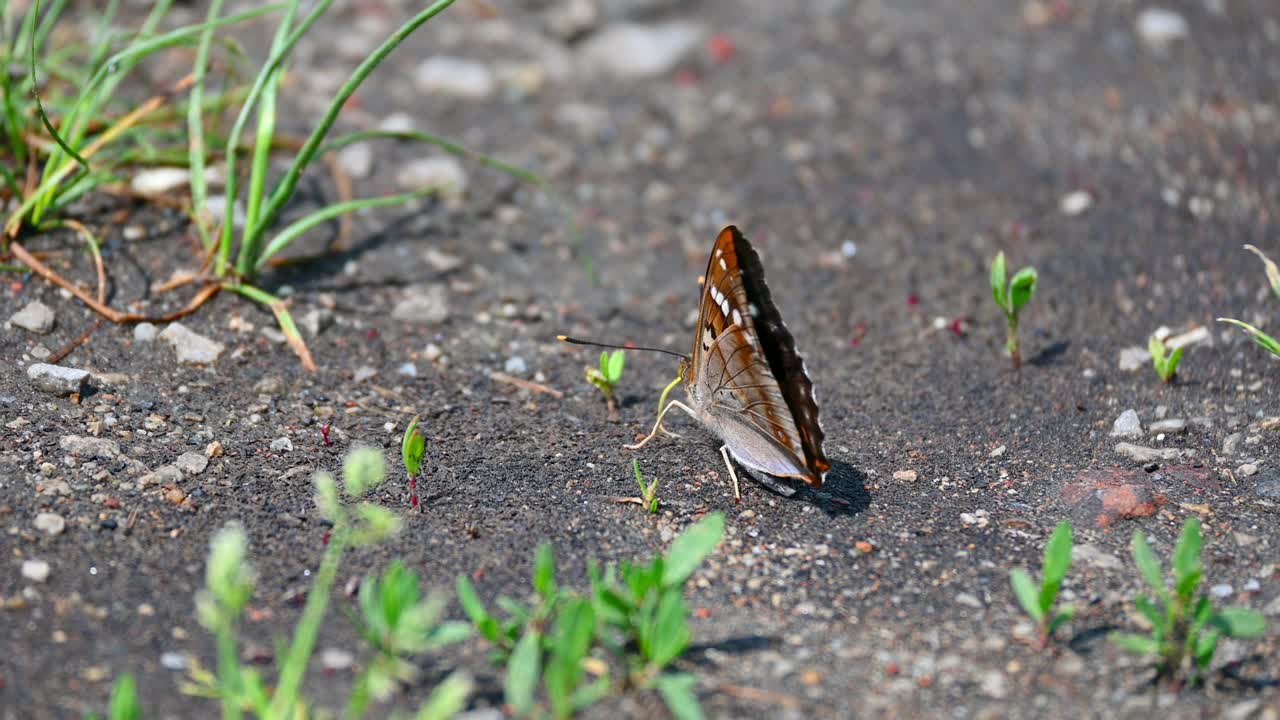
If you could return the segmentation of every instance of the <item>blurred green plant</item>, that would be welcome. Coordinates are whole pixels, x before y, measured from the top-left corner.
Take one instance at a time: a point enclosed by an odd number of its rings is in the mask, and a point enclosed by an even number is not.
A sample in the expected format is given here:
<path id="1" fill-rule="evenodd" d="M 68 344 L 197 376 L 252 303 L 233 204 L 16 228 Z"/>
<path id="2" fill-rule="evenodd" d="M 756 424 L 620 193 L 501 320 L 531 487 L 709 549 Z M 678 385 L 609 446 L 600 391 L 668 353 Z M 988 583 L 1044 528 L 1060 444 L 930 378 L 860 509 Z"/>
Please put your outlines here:
<path id="1" fill-rule="evenodd" d="M 640 492 L 639 499 L 642 505 L 650 514 L 657 514 L 659 507 L 659 500 L 657 493 L 658 479 L 654 479 L 646 486 L 638 465 L 638 459 L 633 458 L 633 470 Z"/>
<path id="2" fill-rule="evenodd" d="M 990 274 L 990 282 L 993 299 L 1005 315 L 1007 322 L 1007 332 L 1006 349 L 1009 354 L 1014 368 L 1019 368 L 1022 361 L 1018 333 L 1019 314 L 1032 297 L 1036 288 L 1038 278 L 1037 271 L 1031 267 L 1021 268 L 1006 284 L 1006 262 L 1004 253 L 1000 250 L 992 264 Z"/>
<path id="3" fill-rule="evenodd" d="M 589 367 L 585 368 L 585 376 L 588 382 L 598 388 L 605 397 L 609 414 L 611 420 L 617 419 L 618 413 L 614 395 L 614 389 L 620 381 L 625 364 L 625 351 L 621 350 L 606 351 L 601 352 L 598 368 Z"/>
<path id="4" fill-rule="evenodd" d="M 1133 601 L 1138 611 L 1152 625 L 1148 635 L 1118 632 L 1109 636 L 1117 646 L 1134 653 L 1155 658 L 1157 678 L 1180 682 L 1183 677 L 1199 683 L 1208 668 L 1221 637 L 1244 638 L 1256 637 L 1265 633 L 1265 618 L 1261 613 L 1241 606 L 1215 610 L 1207 593 L 1196 596 L 1203 579 L 1201 526 L 1197 518 L 1187 518 L 1172 556 L 1173 589 L 1168 588 L 1162 567 L 1141 530 L 1135 530 L 1132 540 L 1132 551 L 1135 564 L 1152 592 L 1152 597 L 1140 596 Z"/>
<path id="5" fill-rule="evenodd" d="M 1161 380 L 1166 384 L 1171 383 L 1176 375 L 1178 366 L 1183 355 L 1184 348 L 1178 347 L 1168 353 L 1164 342 L 1153 335 L 1149 340 L 1148 348 L 1156 371 Z"/>
<path id="6" fill-rule="evenodd" d="M 1038 586 L 1024 569 L 1016 568 L 1010 572 L 1010 579 L 1016 598 L 1031 618 L 1038 624 L 1041 649 L 1046 646 L 1056 629 L 1073 617 L 1075 609 L 1069 606 L 1054 610 L 1058 594 L 1071 562 L 1072 543 L 1072 528 L 1069 521 L 1063 521 L 1058 524 L 1045 547 L 1041 581 Z"/>
<path id="7" fill-rule="evenodd" d="M 419 499 L 417 491 L 417 480 L 420 475 L 425 451 L 425 439 L 418 428 L 420 418 L 416 415 L 406 429 L 402 438 L 402 462 L 407 475 L 410 494 L 410 505 L 414 508 L 419 507 Z"/>
<path id="8" fill-rule="evenodd" d="M 1227 318 L 1216 318 L 1220 322 L 1232 324 L 1244 330 L 1255 343 L 1275 356 L 1280 357 L 1280 341 L 1252 325 L 1237 319 Z M 1280 298 L 1280 268 L 1259 249 L 1252 245 L 1245 245 L 1244 247 L 1258 256 L 1264 264 L 1264 269 L 1270 285 L 1276 296 Z"/>

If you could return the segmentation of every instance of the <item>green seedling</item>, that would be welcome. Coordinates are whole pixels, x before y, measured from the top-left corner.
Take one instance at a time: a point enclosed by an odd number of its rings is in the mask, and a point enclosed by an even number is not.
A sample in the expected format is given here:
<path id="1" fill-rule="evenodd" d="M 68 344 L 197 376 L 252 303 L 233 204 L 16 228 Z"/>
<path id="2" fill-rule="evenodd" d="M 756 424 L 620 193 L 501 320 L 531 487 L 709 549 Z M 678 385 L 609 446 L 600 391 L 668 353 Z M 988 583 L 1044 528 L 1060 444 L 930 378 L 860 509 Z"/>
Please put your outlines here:
<path id="1" fill-rule="evenodd" d="M 1237 319 L 1227 318 L 1217 318 L 1218 321 L 1235 325 L 1244 330 L 1255 343 L 1275 356 L 1280 357 L 1280 341 L 1250 324 Z M 1259 249 L 1252 245 L 1245 245 L 1244 247 L 1258 256 L 1264 264 L 1264 269 L 1270 285 L 1276 296 L 1280 298 L 1280 268 Z"/>
<path id="2" fill-rule="evenodd" d="M 257 669 L 241 664 L 238 651 L 238 628 L 242 612 L 253 595 L 257 575 L 248 562 L 248 536 L 237 524 L 228 526 L 214 535 L 206 568 L 206 587 L 196 596 L 197 617 L 215 636 L 217 671 L 209 672 L 194 663 L 183 692 L 221 700 L 223 720 L 238 720 L 247 712 L 258 718 L 286 720 L 318 714 L 300 691 L 328 605 L 341 561 L 346 549 L 379 543 L 399 531 L 399 519 L 388 509 L 359 499 L 384 481 L 385 468 L 381 452 L 365 447 L 351 452 L 344 461 L 342 491 L 333 476 L 322 472 L 315 475 L 316 503 L 322 515 L 332 526 L 321 561 L 290 642 L 281 645 L 274 689 L 268 692 L 268 681 Z M 379 698 L 409 674 L 405 654 L 425 651 L 462 638 L 462 627 L 455 623 L 438 623 L 443 603 L 438 599 L 420 600 L 417 577 L 395 562 L 381 577 L 365 581 L 359 595 L 359 626 L 375 655 L 353 689 L 347 705 L 351 718 L 361 715 L 371 698 Z M 436 687 L 415 716 L 423 720 L 449 718 L 464 707 L 473 682 L 465 674 L 455 673 Z"/>
<path id="3" fill-rule="evenodd" d="M 692 637 L 682 591 L 686 580 L 717 545 L 724 532 L 724 515 L 715 513 L 694 524 L 673 542 L 668 552 L 645 564 L 624 563 L 601 572 L 596 562 L 590 561 L 591 592 L 588 597 L 556 584 L 554 557 L 548 544 L 538 548 L 534 569 L 535 604 L 528 606 L 501 596 L 496 601 L 506 618 L 495 617 L 485 607 L 467 576 L 458 576 L 458 600 L 480 634 L 494 646 L 494 661 L 505 664 L 504 700 L 517 717 L 568 718 L 607 695 L 614 686 L 610 666 L 623 666 L 621 688 L 636 687 L 656 690 L 678 720 L 698 720 L 703 717 L 695 692 L 696 679 L 691 675 L 666 670 L 687 648 Z"/>
<path id="4" fill-rule="evenodd" d="M 356 623 L 368 645 L 374 650 L 373 658 L 358 678 L 347 704 L 347 717 L 362 717 L 370 701 L 386 701 L 396 689 L 416 681 L 419 669 L 410 660 L 410 656 L 431 651 L 462 640 L 470 635 L 470 625 L 462 622 L 440 622 L 446 600 L 441 596 L 422 597 L 419 587 L 419 578 L 398 560 L 393 560 L 380 577 L 369 577 L 362 581 L 358 595 L 359 618 Z"/>
<path id="5" fill-rule="evenodd" d="M 1153 597 L 1137 597 L 1134 605 L 1151 626 L 1150 634 L 1114 633 L 1110 636 L 1115 644 L 1128 651 L 1155 658 L 1157 679 L 1169 679 L 1179 683 L 1184 676 L 1194 682 L 1202 680 L 1221 637 L 1244 638 L 1261 636 L 1265 630 L 1265 619 L 1261 613 L 1247 608 L 1233 607 L 1215 610 L 1208 595 L 1196 593 L 1204 576 L 1200 558 L 1202 545 L 1201 526 L 1197 519 L 1189 517 L 1184 524 L 1172 558 L 1174 588 L 1167 587 L 1163 569 L 1142 532 L 1135 529 L 1132 541 L 1133 558 L 1140 573 L 1150 588 Z"/>
<path id="6" fill-rule="evenodd" d="M 1020 568 L 1012 570 L 1010 574 L 1011 585 L 1020 604 L 1038 625 L 1041 648 L 1046 645 L 1056 629 L 1069 620 L 1074 615 L 1075 609 L 1069 606 L 1054 610 L 1061 585 L 1070 566 L 1072 546 L 1072 529 L 1069 521 L 1063 521 L 1058 524 L 1045 548 L 1041 583 L 1037 586 L 1028 573 Z"/>
<path id="7" fill-rule="evenodd" d="M 646 486 L 638 465 L 638 460 L 633 457 L 633 470 L 640 492 L 639 499 L 642 507 L 646 508 L 649 513 L 654 514 L 658 512 L 659 506 L 659 501 L 657 494 L 658 479 L 655 479 Z"/>
<path id="8" fill-rule="evenodd" d="M 1180 347 L 1167 352 L 1164 343 L 1153 335 L 1149 340 L 1149 351 L 1156 371 L 1161 380 L 1166 384 L 1171 383 L 1176 375 L 1177 369 L 1185 349 Z"/>
<path id="9" fill-rule="evenodd" d="M 1018 325 L 1020 312 L 1033 296 L 1038 278 L 1037 271 L 1031 267 L 1025 267 L 1019 270 L 1006 285 L 1006 263 L 1003 251 L 1000 251 L 991 265 L 990 281 L 993 298 L 1007 318 L 1007 336 L 1006 347 L 1015 370 L 1021 366 L 1021 355 L 1018 337 Z"/>
<path id="10" fill-rule="evenodd" d="M 415 416 L 405 431 L 402 440 L 402 461 L 407 475 L 410 494 L 410 506 L 415 509 L 419 507 L 419 499 L 417 491 L 417 479 L 420 474 L 425 451 L 425 438 L 419 430 L 419 416 Z"/>
<path id="11" fill-rule="evenodd" d="M 586 379 L 601 391 L 606 400 L 610 420 L 615 420 L 619 417 L 613 391 L 621 378 L 625 363 L 625 352 L 621 350 L 606 351 L 601 352 L 598 369 L 588 366 L 585 370 Z"/>

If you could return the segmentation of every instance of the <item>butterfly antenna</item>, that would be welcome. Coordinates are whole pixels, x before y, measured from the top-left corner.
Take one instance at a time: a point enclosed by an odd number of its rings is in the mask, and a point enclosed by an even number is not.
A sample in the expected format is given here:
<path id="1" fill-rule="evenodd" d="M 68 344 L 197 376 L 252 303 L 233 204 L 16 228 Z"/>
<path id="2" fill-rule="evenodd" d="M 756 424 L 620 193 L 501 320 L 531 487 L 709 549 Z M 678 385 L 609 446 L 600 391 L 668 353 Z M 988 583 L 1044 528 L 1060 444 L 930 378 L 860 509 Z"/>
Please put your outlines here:
<path id="1" fill-rule="evenodd" d="M 670 355 L 688 360 L 688 356 L 680 353 L 661 348 L 651 347 L 630 346 L 602 343 L 593 341 L 574 338 L 564 335 L 557 335 L 558 340 L 572 344 L 597 347 L 611 349 L 645 351 L 652 351 Z"/>

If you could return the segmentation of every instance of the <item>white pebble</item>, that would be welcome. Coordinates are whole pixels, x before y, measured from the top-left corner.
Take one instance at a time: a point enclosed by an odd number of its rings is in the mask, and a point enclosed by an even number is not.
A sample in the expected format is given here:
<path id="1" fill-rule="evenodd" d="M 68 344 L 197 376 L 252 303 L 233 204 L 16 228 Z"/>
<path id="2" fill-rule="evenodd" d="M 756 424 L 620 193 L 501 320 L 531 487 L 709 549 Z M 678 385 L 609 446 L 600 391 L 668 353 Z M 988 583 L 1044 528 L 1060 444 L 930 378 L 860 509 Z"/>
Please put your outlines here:
<path id="1" fill-rule="evenodd" d="M 36 582 L 42 582 L 46 581 L 51 571 L 49 563 L 43 560 L 33 559 L 24 561 L 21 568 L 22 576 L 27 579 Z"/>
<path id="2" fill-rule="evenodd" d="M 1085 191 L 1075 191 L 1063 197 L 1060 201 L 1060 211 L 1064 214 L 1070 216 L 1080 215 L 1091 207 L 1093 201 L 1091 195 Z"/>

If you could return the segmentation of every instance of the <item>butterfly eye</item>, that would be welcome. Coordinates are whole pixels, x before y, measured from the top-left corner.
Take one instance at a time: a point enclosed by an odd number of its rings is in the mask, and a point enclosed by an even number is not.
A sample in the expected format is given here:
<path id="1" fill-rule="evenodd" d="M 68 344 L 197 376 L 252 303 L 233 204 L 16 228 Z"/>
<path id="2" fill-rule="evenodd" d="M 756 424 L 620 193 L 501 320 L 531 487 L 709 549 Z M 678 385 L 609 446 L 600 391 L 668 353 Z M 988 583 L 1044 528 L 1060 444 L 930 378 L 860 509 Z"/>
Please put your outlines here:
<path id="1" fill-rule="evenodd" d="M 705 283 L 706 279 L 704 275 L 699 275 L 697 279 L 697 284 L 702 287 Z"/>

